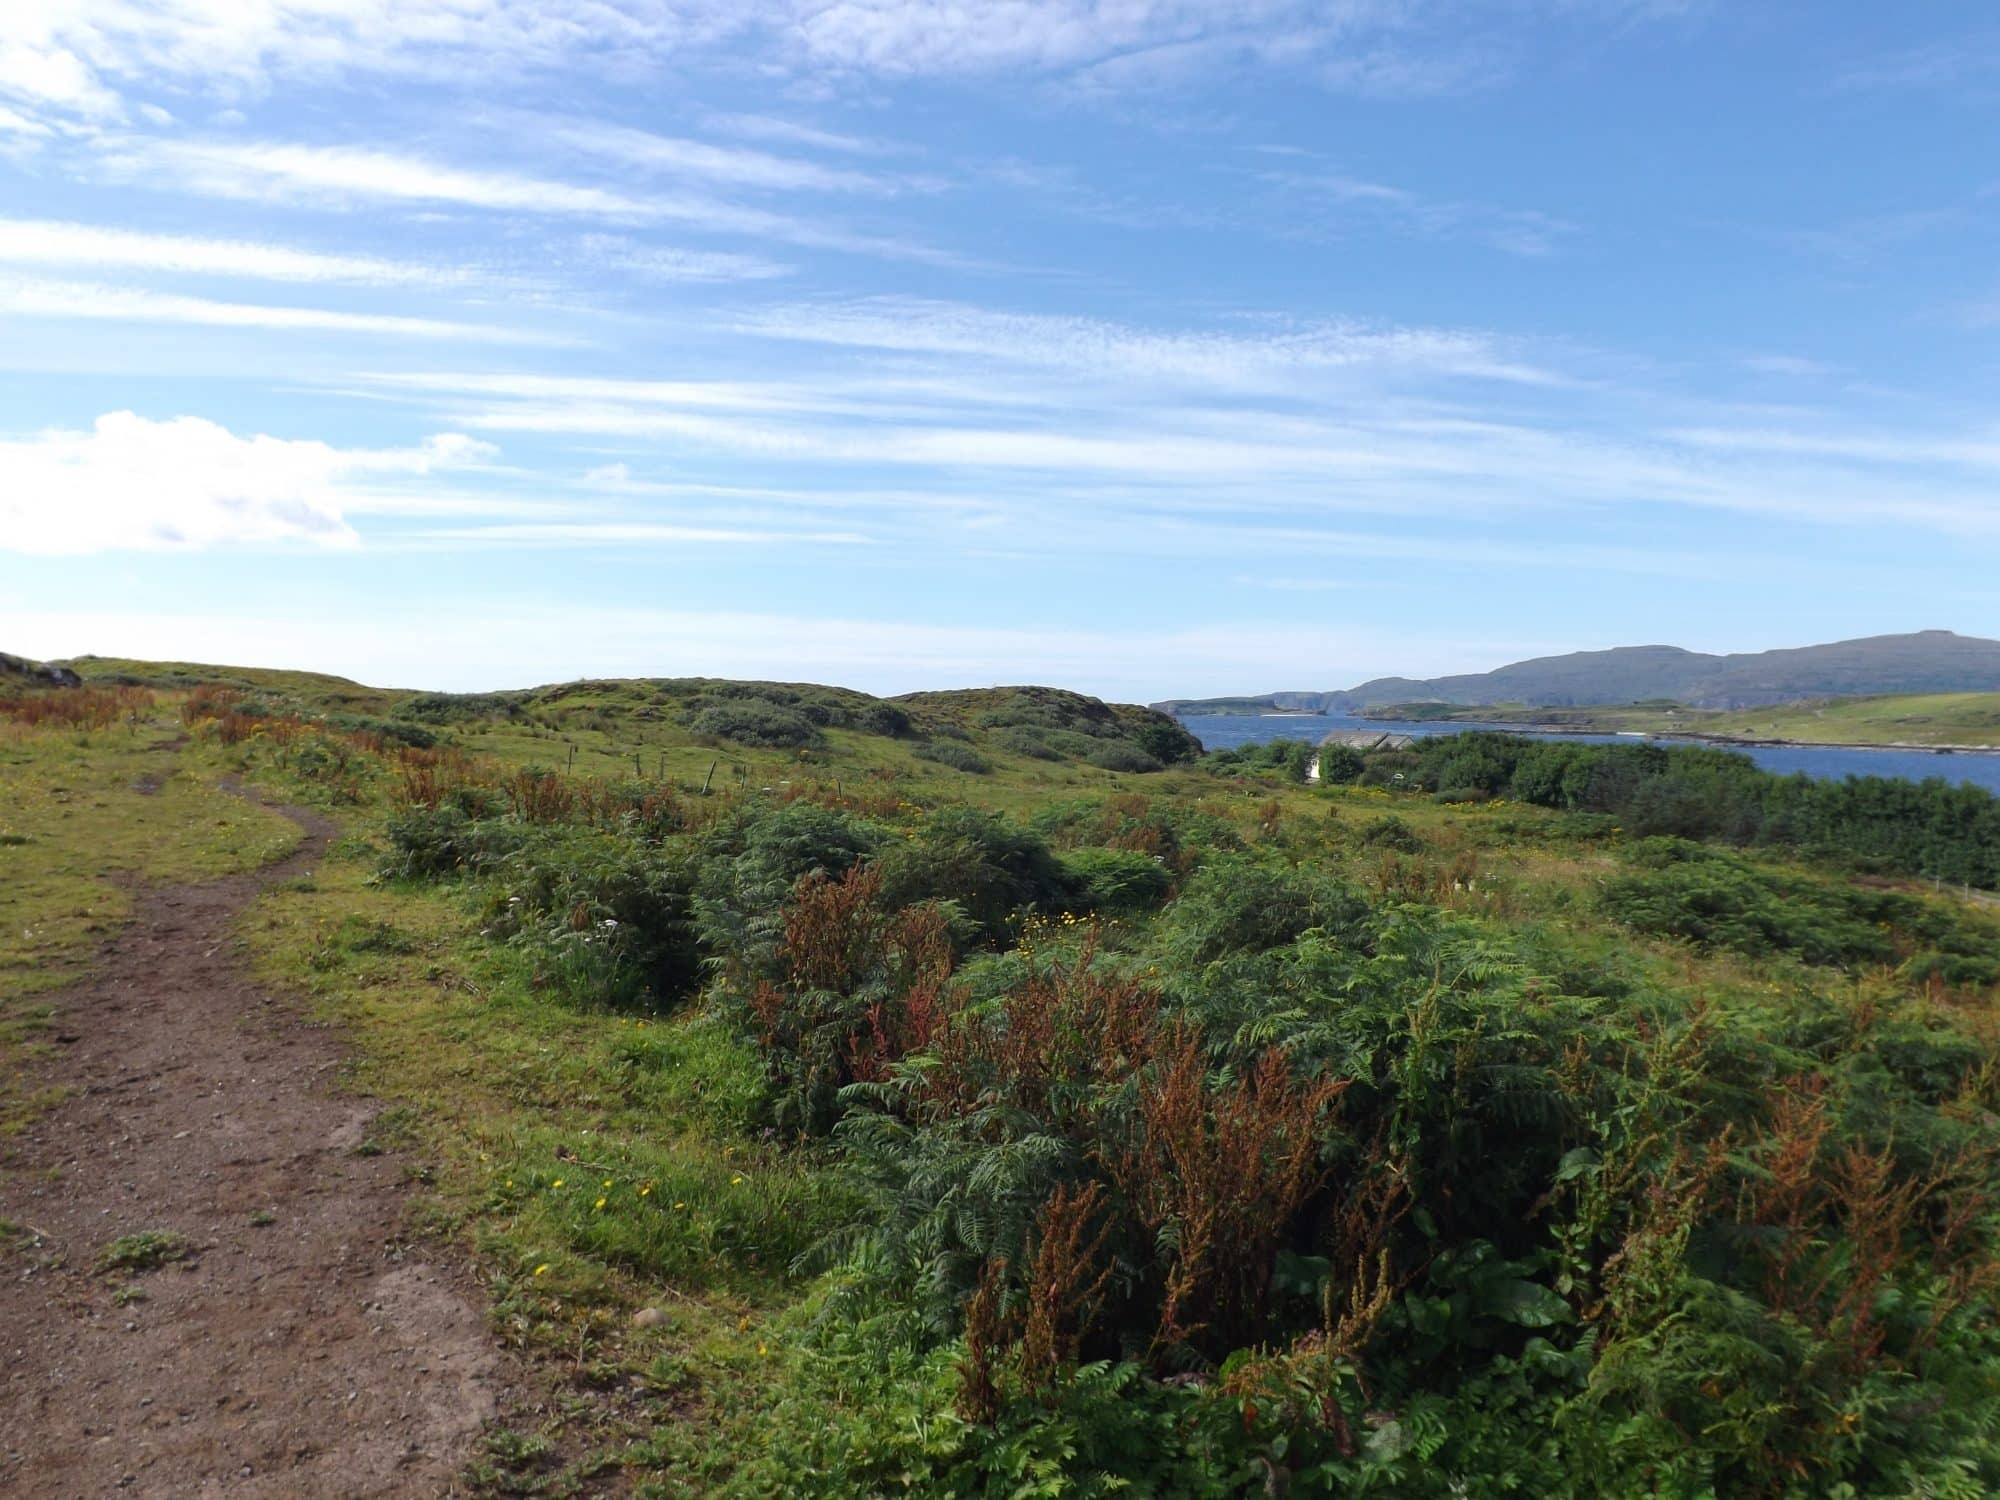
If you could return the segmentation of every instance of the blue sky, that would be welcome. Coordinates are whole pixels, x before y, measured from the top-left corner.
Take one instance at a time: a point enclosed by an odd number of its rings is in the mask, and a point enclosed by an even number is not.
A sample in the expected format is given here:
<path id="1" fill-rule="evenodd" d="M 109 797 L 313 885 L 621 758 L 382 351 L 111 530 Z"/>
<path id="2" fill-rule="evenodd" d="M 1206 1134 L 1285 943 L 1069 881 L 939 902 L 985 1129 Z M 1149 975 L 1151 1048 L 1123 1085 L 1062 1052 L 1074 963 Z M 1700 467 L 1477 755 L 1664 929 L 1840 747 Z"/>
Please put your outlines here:
<path id="1" fill-rule="evenodd" d="M 2000 433 L 1995 424 L 2000 23 L 1985 6 L 1605 0 L 738 0 L 42 0 L 0 7 L 0 648 L 320 667 L 390 684 L 481 688 L 604 674 L 763 675 L 875 690 L 1042 680 L 1124 698 L 1347 685 L 1380 674 L 1476 670 L 1535 653 L 1655 641 L 1727 651 L 1933 626 L 2000 636 Z"/>

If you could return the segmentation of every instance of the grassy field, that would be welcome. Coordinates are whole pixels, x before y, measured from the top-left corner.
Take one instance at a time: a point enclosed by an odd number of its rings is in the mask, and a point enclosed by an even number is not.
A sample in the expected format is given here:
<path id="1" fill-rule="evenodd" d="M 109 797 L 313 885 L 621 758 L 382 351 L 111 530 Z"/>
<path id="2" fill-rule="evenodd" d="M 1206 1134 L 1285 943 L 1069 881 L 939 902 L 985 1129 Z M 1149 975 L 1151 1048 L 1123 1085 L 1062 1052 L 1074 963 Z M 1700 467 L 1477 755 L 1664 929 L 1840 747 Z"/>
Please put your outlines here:
<path id="1" fill-rule="evenodd" d="M 1987 1188 L 2000 923 L 1919 880 L 1801 856 L 1645 838 L 1615 817 L 1380 784 L 1300 785 L 1280 758 L 1220 757 L 1117 772 L 1146 723 L 1001 691 L 905 699 L 906 729 L 860 728 L 873 699 L 751 696 L 816 718 L 740 722 L 808 743 L 760 747 L 703 730 L 714 687 L 605 682 L 464 700 L 375 691 L 317 676 L 84 662 L 93 680 L 151 684 L 158 700 L 112 729 L 0 728 L 0 980 L 12 1117 L 32 1109 L 33 1029 L 48 995 L 124 913 L 128 881 L 192 879 L 276 857 L 291 826 L 223 789 L 227 776 L 324 808 L 344 830 L 317 871 L 253 907 L 243 932 L 259 973 L 345 1026 L 358 1051 L 350 1083 L 389 1104 L 364 1148 L 404 1151 L 419 1185 L 414 1231 L 463 1245 L 479 1262 L 497 1329 L 557 1395 L 543 1426 L 492 1433 L 470 1482 L 480 1494 L 950 1494 L 1241 1493 L 1285 1474 L 1294 1494 L 1601 1493 L 1644 1474 L 1656 1493 L 1915 1493 L 1947 1472 L 1989 1478 L 1975 1426 L 2000 1407 L 2000 1360 L 1966 1290 L 1984 1285 L 1983 1229 L 1945 1230 Z M 1857 1277 L 1926 1311 L 1856 1313 L 1837 1289 Z M 854 837 L 867 847 L 842 881 L 799 869 Z M 1911 1391 L 1950 1388 L 1961 1418 L 1905 1417 Z M 1244 1215 L 1196 1263 L 1186 1245 L 1210 1212 Z M 1286 1155 L 1318 1097 L 1319 1162 Z M 1862 1243 L 1854 1225 L 1892 1199 L 1900 1227 Z M 1164 1175 L 1145 1153 L 1172 1127 L 1189 1130 Z M 1169 1077 L 1206 1104 L 1170 1128 Z M 1095 1062 L 1101 1039 L 1133 1025 L 1127 1062 Z M 1068 1041 L 1031 1055 L 1041 1004 Z M 1740 1221 L 1768 1248 L 1723 1251 Z M 1870 1200 L 1843 1172 L 1887 1172 Z M 922 932 L 951 940 L 935 971 Z"/>
<path id="2" fill-rule="evenodd" d="M 42 996 L 73 978 L 105 935 L 126 918 L 134 881 L 185 881 L 254 867 L 281 856 L 297 838 L 292 823 L 222 789 L 223 757 L 181 744 L 176 726 L 151 718 L 137 725 L 83 732 L 26 731 L 0 718 L 0 970 L 0 1131 L 20 1128 L 34 1102 L 46 1098 L 26 1077 L 50 1016 Z"/>
<path id="3" fill-rule="evenodd" d="M 1449 709 L 1434 705 L 1425 717 L 1539 727 L 1557 727 L 1591 733 L 1695 733 L 1751 739 L 1771 739 L 1820 744 L 1890 744 L 2000 747 L 2000 693 L 1956 693 L 1831 699 L 1742 710 L 1707 710 L 1646 706 L 1557 709 L 1511 704 Z"/>

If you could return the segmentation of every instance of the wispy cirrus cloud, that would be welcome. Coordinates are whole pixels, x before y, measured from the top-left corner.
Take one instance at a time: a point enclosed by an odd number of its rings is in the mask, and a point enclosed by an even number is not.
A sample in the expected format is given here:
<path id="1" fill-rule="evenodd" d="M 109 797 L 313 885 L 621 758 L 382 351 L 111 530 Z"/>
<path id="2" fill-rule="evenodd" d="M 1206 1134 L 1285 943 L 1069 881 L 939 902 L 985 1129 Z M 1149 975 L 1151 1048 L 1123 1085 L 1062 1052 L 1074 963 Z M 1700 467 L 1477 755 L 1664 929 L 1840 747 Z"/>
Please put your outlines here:
<path id="1" fill-rule="evenodd" d="M 284 282 L 436 287 L 460 285 L 477 278 L 467 269 L 348 254 L 329 254 L 270 243 L 163 234 L 68 222 L 0 218 L 0 264 L 163 272 L 258 279 Z"/>
<path id="2" fill-rule="evenodd" d="M 1071 370 L 1093 370 L 1220 385 L 1262 383 L 1307 371 L 1367 368 L 1537 385 L 1567 384 L 1566 376 L 1532 363 L 1493 335 L 1470 331 L 1326 323 L 1256 332 L 1158 332 L 1093 318 L 1002 312 L 953 302 L 887 297 L 832 303 L 791 304 L 751 311 L 739 316 L 732 327 L 761 337 L 840 347 L 962 357 Z"/>
<path id="3" fill-rule="evenodd" d="M 759 282 L 795 275 L 796 266 L 763 255 L 690 249 L 685 247 L 648 244 L 621 235 L 585 235 L 579 243 L 584 257 L 589 263 L 664 282 L 707 283 Z"/>
<path id="4" fill-rule="evenodd" d="M 287 80 L 322 82 L 374 75 L 466 86 L 562 70 L 630 79 L 726 46 L 780 77 L 890 79 L 1019 74 L 1072 79 L 1093 90 L 1149 88 L 1249 67 L 1290 73 L 1333 89 L 1366 94 L 1427 94 L 1503 76 L 1518 60 L 1490 35 L 1500 22 L 1473 0 L 1415 6 L 1366 0 L 1045 0 L 1030 4 L 972 4 L 935 0 L 776 0 L 756 7 L 724 0 L 229 0 L 28 0 L 0 8 L 0 94 L 33 112 L 102 121 L 130 118 L 154 94 L 252 98 Z M 1685 13 L 1689 6 L 1626 0 L 1548 4 L 1541 22 L 1613 32 L 1638 20 Z"/>
<path id="5" fill-rule="evenodd" d="M 728 112 L 711 112 L 704 116 L 704 122 L 711 130 L 747 139 L 778 143 L 817 151 L 866 156 L 896 154 L 907 149 L 896 142 L 832 130 L 790 119 L 763 114 Z"/>
<path id="6" fill-rule="evenodd" d="M 1288 218 L 1295 220 L 1305 212 L 1317 226 L 1334 235 L 1360 227 L 1423 238 L 1471 240 L 1511 254 L 1533 258 L 1552 254 L 1578 233 L 1575 224 L 1542 211 L 1506 208 L 1486 203 L 1436 196 L 1330 169 L 1303 168 L 1288 164 L 1261 172 L 1262 179 L 1283 190 Z"/>
<path id="7" fill-rule="evenodd" d="M 1976 83 L 1989 87 L 2000 81 L 2000 32 L 1989 28 L 1900 48 L 1873 51 L 1836 70 L 1831 81 L 1834 89 L 1855 92 L 1929 90 Z"/>
<path id="8" fill-rule="evenodd" d="M 716 183 L 739 191 L 889 194 L 937 185 L 912 176 L 897 176 L 828 165 L 796 156 L 782 156 L 763 150 L 725 145 L 681 136 L 670 136 L 622 125 L 573 118 L 537 121 L 535 135 L 596 157 L 607 159 L 644 173 Z"/>
<path id="9" fill-rule="evenodd" d="M 401 338 L 511 344 L 556 344 L 574 342 L 565 337 L 500 326 L 431 318 L 215 300 L 126 286 L 0 275 L 0 312 L 25 317 L 121 322 L 182 324 L 281 331 L 379 335 Z"/>
<path id="10" fill-rule="evenodd" d="M 289 201 L 317 207 L 392 204 L 450 208 L 537 218 L 577 218 L 627 225 L 672 224 L 707 233 L 876 257 L 962 265 L 957 255 L 910 239 L 856 232 L 816 218 L 803 218 L 714 198 L 624 184 L 610 186 L 487 167 L 462 167 L 406 153 L 364 147 L 270 142 L 123 137 L 105 147 L 99 158 L 100 169 L 118 181 L 157 183 L 163 178 L 198 193 L 262 203 Z"/>
<path id="11" fill-rule="evenodd" d="M 717 0 L 229 0 L 29 0 L 0 8 L 0 94 L 88 118 L 120 119 L 129 112 L 127 93 L 165 88 L 233 97 L 261 93 L 279 79 L 336 80 L 357 73 L 467 81 L 568 65 L 626 72 L 741 31 L 749 20 L 743 9 Z"/>

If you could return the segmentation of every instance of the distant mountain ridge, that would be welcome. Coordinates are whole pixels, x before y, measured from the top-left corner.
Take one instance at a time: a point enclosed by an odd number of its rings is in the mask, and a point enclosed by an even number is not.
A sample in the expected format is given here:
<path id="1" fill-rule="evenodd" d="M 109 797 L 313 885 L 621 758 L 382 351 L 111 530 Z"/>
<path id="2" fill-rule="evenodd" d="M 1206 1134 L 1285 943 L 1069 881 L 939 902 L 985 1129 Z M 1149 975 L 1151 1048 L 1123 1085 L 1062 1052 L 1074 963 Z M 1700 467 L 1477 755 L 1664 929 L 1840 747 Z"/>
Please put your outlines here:
<path id="1" fill-rule="evenodd" d="M 1389 703 L 1439 702 L 1462 705 L 1517 703 L 1550 707 L 1609 706 L 1663 698 L 1694 707 L 1741 709 L 1814 698 L 1937 692 L 2000 691 L 2000 641 L 1963 636 L 1947 630 L 1930 630 L 1752 653 L 1712 655 L 1664 645 L 1626 647 L 1531 659 L 1486 672 L 1427 679 L 1379 678 L 1347 690 L 1282 692 L 1242 697 L 1169 700 L 1150 706 L 1174 714 L 1285 710 L 1352 714 Z"/>

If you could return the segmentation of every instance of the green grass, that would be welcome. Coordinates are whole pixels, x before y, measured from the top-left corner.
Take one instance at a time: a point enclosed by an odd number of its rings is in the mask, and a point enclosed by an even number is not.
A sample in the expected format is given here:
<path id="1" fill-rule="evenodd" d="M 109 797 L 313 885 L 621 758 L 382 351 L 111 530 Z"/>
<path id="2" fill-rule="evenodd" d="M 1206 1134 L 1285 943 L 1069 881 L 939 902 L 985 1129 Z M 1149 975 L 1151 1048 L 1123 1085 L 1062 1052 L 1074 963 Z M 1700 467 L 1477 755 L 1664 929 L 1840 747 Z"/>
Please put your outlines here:
<path id="1" fill-rule="evenodd" d="M 814 1246 L 855 1219 L 861 1201 L 831 1147 L 782 1144 L 764 1131 L 765 1060 L 699 1000 L 667 1013 L 614 1012 L 568 1001 L 538 983 L 529 953 L 482 935 L 485 893 L 472 882 L 412 883 L 380 877 L 392 769 L 373 765 L 343 803 L 264 743 L 152 749 L 175 732 L 164 719 L 138 736 L 0 738 L 0 777 L 25 791 L 0 817 L 0 995 L 0 1058 L 20 1055 L 43 1020 L 47 966 L 70 975 L 127 910 L 124 880 L 196 877 L 263 861 L 289 845 L 289 825 L 218 788 L 225 773 L 328 804 L 343 831 L 312 876 L 270 891 L 245 915 L 243 933 L 264 980 L 300 992 L 355 1042 L 344 1082 L 384 1104 L 360 1149 L 397 1158 L 415 1188 L 412 1227 L 472 1250 L 492 1297 L 494 1326 L 558 1391 L 541 1427 L 492 1433 L 469 1476 L 479 1494 L 564 1493 L 598 1470 L 645 1495 L 767 1493 L 786 1476 L 767 1461 L 775 1423 L 923 1427 L 952 1380 L 949 1359 L 889 1375 L 826 1356 L 841 1286 L 819 1275 Z M 920 720 L 959 729 L 993 771 L 970 775 L 919 758 L 922 741 L 831 727 L 811 752 L 702 744 L 665 711 L 674 696 L 663 684 L 611 682 L 526 693 L 520 713 L 440 724 L 445 740 L 504 763 L 699 787 L 714 765 L 710 798 L 684 797 L 698 823 L 746 798 L 798 793 L 851 801 L 892 830 L 920 830 L 924 810 L 961 800 L 1023 819 L 1076 798 L 1137 796 L 1210 818 L 1270 863 L 1331 872 L 1380 906 L 1435 907 L 1553 956 L 1550 986 L 1611 974 L 1638 996 L 1702 997 L 1719 1024 L 1755 1032 L 1762 1018 L 1932 1005 L 1970 1033 L 1990 1035 L 1993 995 L 1920 996 L 1887 968 L 1817 969 L 1791 951 L 1643 936 L 1606 905 L 1604 890 L 1632 870 L 1628 840 L 1610 822 L 1495 801 L 1454 805 L 1374 787 L 1298 787 L 1273 774 L 1224 779 L 1190 767 L 1137 776 L 1006 753 L 979 721 L 1016 703 L 1007 690 L 903 699 Z M 244 685 L 316 708 L 391 713 L 408 698 L 306 674 L 235 674 Z M 224 670 L 98 662 L 85 669 L 183 685 Z M 1807 873 L 1788 861 L 1744 853 L 1731 858 L 1776 891 Z M 1141 952 L 1149 922 L 1143 913 L 1105 929 L 1113 953 Z M 1958 910 L 1906 882 L 1884 882 L 1929 909 Z M 107 1269 L 141 1270 L 134 1235 Z M 147 770 L 169 772 L 151 796 L 133 789 Z"/>
<path id="2" fill-rule="evenodd" d="M 1886 744 L 1980 746 L 2000 747 L 2000 693 L 1956 693 L 1826 699 L 1741 710 L 1672 709 L 1651 705 L 1552 708 L 1513 704 L 1460 707 L 1427 704 L 1421 717 L 1603 733 L 1695 733 L 1747 738 L 1771 738 L 1818 744 Z M 1397 716 L 1385 708 L 1380 717 Z"/>
<path id="3" fill-rule="evenodd" d="M 0 720 L 0 1134 L 15 1131 L 58 1096 L 35 1080 L 31 1065 L 55 1016 L 49 996 L 84 972 L 95 949 L 130 916 L 134 889 L 141 883 L 194 881 L 252 868 L 280 856 L 296 844 L 297 828 L 281 815 L 220 788 L 227 760 L 207 746 L 176 746 L 179 728 L 164 714 L 138 728 L 82 733 L 26 730 Z"/>
<path id="4" fill-rule="evenodd" d="M 189 1249 L 186 1237 L 177 1231 L 156 1229 L 137 1232 L 120 1237 L 106 1246 L 98 1258 L 97 1269 L 101 1272 L 144 1272 L 184 1259 Z"/>

